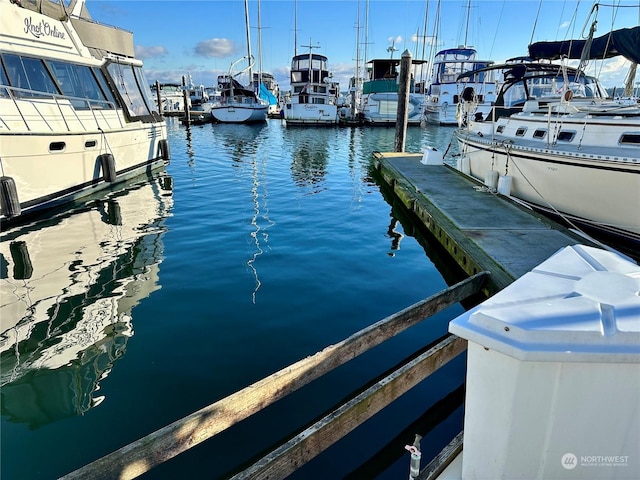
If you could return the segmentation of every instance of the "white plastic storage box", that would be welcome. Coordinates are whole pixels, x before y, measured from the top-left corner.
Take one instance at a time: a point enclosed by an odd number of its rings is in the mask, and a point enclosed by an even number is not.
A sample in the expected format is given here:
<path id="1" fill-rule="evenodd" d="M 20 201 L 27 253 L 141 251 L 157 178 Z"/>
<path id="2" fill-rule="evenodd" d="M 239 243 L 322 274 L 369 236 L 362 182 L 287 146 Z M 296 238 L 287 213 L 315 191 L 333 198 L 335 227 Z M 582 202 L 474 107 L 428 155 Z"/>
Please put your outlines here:
<path id="1" fill-rule="evenodd" d="M 503 479 L 640 479 L 640 266 L 618 255 L 604 250 L 578 245 L 562 249 L 540 265 L 482 304 L 452 321 L 448 330 L 469 341 L 462 466 L 462 479 Z"/>

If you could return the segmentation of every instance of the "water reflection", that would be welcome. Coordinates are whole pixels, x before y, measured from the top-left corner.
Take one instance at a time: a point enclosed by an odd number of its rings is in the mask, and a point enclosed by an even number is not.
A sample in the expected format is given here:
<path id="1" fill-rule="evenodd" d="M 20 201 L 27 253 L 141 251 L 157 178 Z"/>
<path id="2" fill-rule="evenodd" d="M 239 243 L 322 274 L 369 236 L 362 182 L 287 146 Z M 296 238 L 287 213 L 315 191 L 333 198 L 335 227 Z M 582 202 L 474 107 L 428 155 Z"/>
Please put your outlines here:
<path id="1" fill-rule="evenodd" d="M 329 161 L 329 150 L 328 141 L 330 137 L 324 129 L 320 130 L 313 128 L 296 128 L 292 129 L 284 129 L 285 139 L 292 151 L 291 160 L 291 174 L 293 182 L 299 187 L 310 189 L 310 193 L 315 194 L 324 190 L 323 183 L 327 173 L 327 169 Z M 334 130 L 329 128 L 329 132 Z"/>
<path id="2" fill-rule="evenodd" d="M 261 137 L 266 134 L 266 124 L 260 124 L 250 125 L 218 124 L 214 126 L 214 135 L 221 143 L 230 157 L 237 174 L 241 176 L 247 176 L 250 182 L 249 189 L 251 196 L 252 212 L 250 221 L 251 229 L 250 234 L 253 251 L 246 263 L 254 278 L 255 283 L 252 293 L 252 301 L 255 305 L 258 291 L 262 285 L 256 265 L 257 259 L 263 254 L 269 239 L 268 228 L 276 224 L 269 216 L 266 164 L 267 165 L 268 157 L 258 149 L 262 141 Z"/>
<path id="3" fill-rule="evenodd" d="M 387 235 L 391 238 L 391 248 L 389 253 L 388 251 L 388 255 L 392 257 L 395 256 L 395 251 L 400 249 L 400 243 L 404 236 L 402 232 L 397 230 L 398 225 L 399 221 L 393 216 L 393 212 L 390 213 L 391 221 L 387 231 Z"/>
<path id="4" fill-rule="evenodd" d="M 259 147 L 261 134 L 266 127 L 266 124 L 247 125 L 243 124 L 238 125 L 234 124 L 217 124 L 213 126 L 213 131 L 215 136 L 223 146 L 233 162 L 241 164 L 246 161 L 250 161 L 254 159 Z"/>
<path id="5" fill-rule="evenodd" d="M 62 418 L 83 413 L 105 399 L 97 394 L 100 380 L 108 375 L 115 361 L 124 354 L 128 339 L 133 335 L 132 310 L 143 299 L 159 288 L 158 273 L 163 251 L 164 219 L 170 215 L 172 204 L 171 180 L 163 175 L 112 193 L 108 198 L 91 202 L 76 210 L 69 210 L 46 220 L 14 228 L 2 233 L 0 247 L 0 377 L 1 413 L 13 422 L 27 423 L 33 429 Z"/>

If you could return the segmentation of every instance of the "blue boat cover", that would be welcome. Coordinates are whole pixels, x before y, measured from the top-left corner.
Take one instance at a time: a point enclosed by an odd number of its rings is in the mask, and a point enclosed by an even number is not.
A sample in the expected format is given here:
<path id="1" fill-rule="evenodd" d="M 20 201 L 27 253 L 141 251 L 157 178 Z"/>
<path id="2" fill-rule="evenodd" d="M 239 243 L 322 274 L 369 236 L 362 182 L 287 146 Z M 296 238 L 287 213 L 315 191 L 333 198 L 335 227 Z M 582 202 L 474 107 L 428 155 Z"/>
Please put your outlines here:
<path id="1" fill-rule="evenodd" d="M 586 58 L 592 60 L 609 58 L 621 55 L 633 62 L 640 63 L 640 26 L 615 30 L 600 37 L 593 39 Z M 537 42 L 529 45 L 529 55 L 533 60 L 542 59 L 554 60 L 564 57 L 571 59 L 581 59 L 587 40 L 566 40 L 553 42 Z"/>
<path id="2" fill-rule="evenodd" d="M 260 86 L 259 97 L 269 103 L 269 105 L 277 105 L 278 102 L 276 97 L 271 93 L 263 83 L 260 83 Z"/>

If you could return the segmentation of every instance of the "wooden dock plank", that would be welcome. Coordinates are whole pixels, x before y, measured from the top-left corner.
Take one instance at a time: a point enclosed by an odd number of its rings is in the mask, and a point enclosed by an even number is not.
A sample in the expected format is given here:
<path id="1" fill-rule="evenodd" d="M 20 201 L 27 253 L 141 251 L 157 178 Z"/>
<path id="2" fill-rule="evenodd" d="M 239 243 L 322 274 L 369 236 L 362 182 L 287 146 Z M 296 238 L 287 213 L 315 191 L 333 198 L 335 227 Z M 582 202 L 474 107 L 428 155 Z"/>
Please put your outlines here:
<path id="1" fill-rule="evenodd" d="M 501 195 L 489 192 L 478 183 L 446 165 L 425 165 L 420 162 L 422 155 L 418 154 L 373 152 L 373 162 L 383 179 L 408 209 L 412 210 L 464 270 L 471 275 L 484 269 L 491 272 L 494 292 L 503 288 L 513 281 L 526 273 L 563 247 L 587 242 L 583 239 L 562 226 L 539 214 Z"/>

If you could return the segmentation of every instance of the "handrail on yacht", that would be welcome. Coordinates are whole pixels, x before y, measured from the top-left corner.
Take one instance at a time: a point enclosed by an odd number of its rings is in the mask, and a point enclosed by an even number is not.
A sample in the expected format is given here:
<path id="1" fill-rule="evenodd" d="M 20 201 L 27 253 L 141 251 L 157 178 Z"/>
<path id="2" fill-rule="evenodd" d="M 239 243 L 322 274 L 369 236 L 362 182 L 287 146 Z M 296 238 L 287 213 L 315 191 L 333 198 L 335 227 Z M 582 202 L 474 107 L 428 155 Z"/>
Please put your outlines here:
<path id="1" fill-rule="evenodd" d="M 37 91 L 4 85 L 0 85 L 0 98 L 11 98 L 27 130 L 33 131 L 19 104 L 19 100 L 28 100 L 29 104 L 34 106 L 41 119 L 52 132 L 54 129 L 38 107 L 38 103 L 51 105 L 50 101 L 54 101 L 60 113 L 60 117 L 65 124 L 67 132 L 72 130 L 65 114 L 62 109 L 63 104 L 66 103 L 70 106 L 76 119 L 82 127 L 84 131 L 89 131 L 78 114 L 78 110 L 86 110 L 91 111 L 96 124 L 97 129 L 101 128 L 96 112 L 104 110 L 110 110 L 117 111 L 117 105 L 111 101 L 77 97 L 46 92 Z M 117 115 L 120 127 L 124 126 L 120 115 Z M 9 126 L 5 120 L 1 119 L 6 128 L 10 130 Z M 83 104 L 87 107 L 78 107 Z M 101 106 L 101 108 L 96 108 L 96 106 Z"/>

